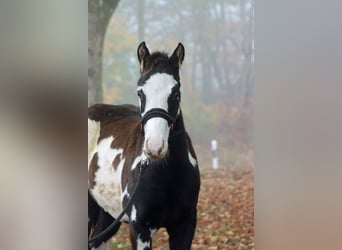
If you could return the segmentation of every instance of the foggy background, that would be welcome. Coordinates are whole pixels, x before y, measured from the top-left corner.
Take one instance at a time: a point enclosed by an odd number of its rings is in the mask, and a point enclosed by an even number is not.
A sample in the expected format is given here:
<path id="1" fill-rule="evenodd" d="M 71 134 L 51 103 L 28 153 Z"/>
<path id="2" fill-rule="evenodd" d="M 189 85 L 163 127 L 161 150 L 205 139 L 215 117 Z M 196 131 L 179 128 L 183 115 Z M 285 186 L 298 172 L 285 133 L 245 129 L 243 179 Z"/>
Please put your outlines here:
<path id="1" fill-rule="evenodd" d="M 186 129 L 190 136 L 197 156 L 201 173 L 201 189 L 197 205 L 198 217 L 196 231 L 192 244 L 192 249 L 237 249 L 242 250 L 254 248 L 254 220 L 253 127 L 254 89 L 253 77 L 254 49 L 253 45 L 254 27 L 254 6 L 252 0 L 230 1 L 206 1 L 202 0 L 192 1 L 178 0 L 174 1 L 130 0 L 88 0 L 88 105 L 95 103 L 122 104 L 127 103 L 138 105 L 137 82 L 140 76 L 140 67 L 137 57 L 137 47 L 144 40 L 151 51 L 160 50 L 171 54 L 179 42 L 183 43 L 185 50 L 185 57 L 180 71 L 182 98 L 181 105 Z M 128 226 L 123 224 L 118 233 L 109 240 L 109 249 L 125 249 L 130 246 L 129 239 Z M 152 237 L 158 249 L 168 249 L 168 238 L 165 229 L 161 229 Z M 213 142 L 217 142 L 218 150 L 212 150 Z"/>
<path id="2" fill-rule="evenodd" d="M 219 159 L 220 165 L 226 167 L 251 166 L 253 154 L 252 145 L 253 123 L 253 52 L 253 1 L 249 0 L 235 1 L 225 1 L 221 0 L 209 1 L 186 1 L 182 0 L 170 1 L 158 1 L 146 0 L 140 1 L 124 0 L 119 2 L 116 8 L 107 28 L 103 49 L 103 102 L 115 104 L 128 103 L 137 104 L 136 83 L 139 77 L 139 65 L 136 56 L 136 50 L 139 43 L 144 40 L 151 51 L 160 50 L 172 53 L 179 41 L 185 46 L 185 58 L 181 70 L 182 98 L 182 108 L 185 119 L 185 125 L 193 141 L 202 168 L 206 167 L 211 165 L 210 141 L 214 139 L 218 140 Z"/>
<path id="3" fill-rule="evenodd" d="M 87 6 L 85 1 L 13 1 L 1 1 L 0 72 L 0 116 L 1 149 L 0 170 L 1 187 L 0 228 L 0 241 L 3 249 L 62 249 L 86 249 L 87 183 L 86 159 L 87 145 L 86 111 L 87 103 Z M 255 248 L 264 250 L 313 249 L 335 250 L 340 244 L 342 222 L 341 179 L 342 118 L 341 77 L 341 1 L 295 1 L 261 1 L 256 2 L 255 33 L 255 147 L 256 151 L 255 164 Z M 189 55 L 188 45 L 184 42 L 187 50 L 185 64 Z M 153 50 L 153 41 L 147 41 Z M 69 161 L 73 157 L 77 157 L 76 161 Z"/>

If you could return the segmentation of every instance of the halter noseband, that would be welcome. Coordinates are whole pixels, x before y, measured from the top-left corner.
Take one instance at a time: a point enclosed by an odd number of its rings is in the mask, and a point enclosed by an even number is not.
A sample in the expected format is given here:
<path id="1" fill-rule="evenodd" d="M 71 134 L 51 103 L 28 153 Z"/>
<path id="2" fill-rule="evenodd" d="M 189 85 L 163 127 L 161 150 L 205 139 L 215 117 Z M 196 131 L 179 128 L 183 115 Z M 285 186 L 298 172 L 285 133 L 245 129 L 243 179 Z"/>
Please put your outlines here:
<path id="1" fill-rule="evenodd" d="M 146 114 L 142 117 L 140 122 L 142 127 L 145 125 L 148 120 L 155 117 L 163 118 L 168 121 L 169 126 L 172 126 L 175 122 L 176 119 L 171 116 L 168 112 L 160 108 L 153 108 L 147 112 L 146 113 Z"/>

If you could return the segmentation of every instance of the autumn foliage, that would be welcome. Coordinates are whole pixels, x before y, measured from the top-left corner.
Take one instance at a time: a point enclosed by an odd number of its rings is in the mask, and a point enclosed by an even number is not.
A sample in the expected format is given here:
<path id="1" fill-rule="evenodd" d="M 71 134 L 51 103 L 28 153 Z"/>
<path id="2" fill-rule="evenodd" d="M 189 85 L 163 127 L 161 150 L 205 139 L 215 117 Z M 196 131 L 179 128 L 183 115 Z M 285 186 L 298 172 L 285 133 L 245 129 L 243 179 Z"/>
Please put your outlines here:
<path id="1" fill-rule="evenodd" d="M 253 167 L 240 167 L 232 169 L 219 169 L 215 171 L 208 169 L 202 171 L 202 181 L 198 207 L 198 221 L 195 235 L 192 246 L 193 250 L 221 250 L 225 249 L 230 250 L 241 250 L 254 249 L 254 188 Z M 121 228 L 117 235 L 111 239 L 110 250 L 121 249 L 131 249 L 129 239 L 128 227 L 125 223 Z M 160 250 L 168 249 L 168 237 L 165 229 L 161 229 L 153 236 L 153 249 Z"/>

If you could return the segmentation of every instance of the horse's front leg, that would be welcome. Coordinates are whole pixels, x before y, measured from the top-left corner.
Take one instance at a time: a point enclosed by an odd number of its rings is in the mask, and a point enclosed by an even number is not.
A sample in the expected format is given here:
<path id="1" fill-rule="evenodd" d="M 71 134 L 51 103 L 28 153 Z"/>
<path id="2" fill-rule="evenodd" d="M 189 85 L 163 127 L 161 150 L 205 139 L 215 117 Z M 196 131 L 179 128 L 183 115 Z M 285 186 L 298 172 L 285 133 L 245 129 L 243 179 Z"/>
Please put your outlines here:
<path id="1" fill-rule="evenodd" d="M 101 208 L 100 207 L 99 215 L 95 224 L 92 229 L 93 229 L 93 233 L 92 233 L 90 238 L 94 237 L 102 232 L 109 227 L 114 220 L 114 219 L 111 215 L 106 212 Z M 93 250 L 94 249 L 98 250 L 102 249 L 105 250 L 106 248 L 106 243 L 112 236 L 116 234 L 116 233 L 119 229 L 122 222 L 118 222 L 120 223 L 101 238 L 92 243 L 87 247 Z"/>
<path id="2" fill-rule="evenodd" d="M 195 231 L 196 225 L 196 216 L 195 218 L 184 221 L 180 223 L 178 223 L 168 227 L 167 229 L 169 236 L 169 238 L 170 250 L 190 250 Z"/>
<path id="3" fill-rule="evenodd" d="M 129 225 L 130 233 L 130 238 L 133 250 L 151 250 L 152 248 L 152 237 L 151 239 L 152 234 L 152 230 L 145 225 L 147 224 L 140 221 L 131 221 Z"/>

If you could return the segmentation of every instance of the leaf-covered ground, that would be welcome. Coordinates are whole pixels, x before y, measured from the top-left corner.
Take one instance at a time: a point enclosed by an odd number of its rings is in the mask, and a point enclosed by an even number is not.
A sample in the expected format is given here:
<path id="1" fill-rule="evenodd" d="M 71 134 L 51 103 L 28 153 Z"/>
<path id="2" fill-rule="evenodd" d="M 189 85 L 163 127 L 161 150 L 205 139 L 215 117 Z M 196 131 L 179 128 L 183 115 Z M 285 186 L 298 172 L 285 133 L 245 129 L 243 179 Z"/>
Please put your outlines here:
<path id="1" fill-rule="evenodd" d="M 202 173 L 201 188 L 198 206 L 198 221 L 195 235 L 192 246 L 193 250 L 223 250 L 221 249 L 241 250 L 254 249 L 254 184 L 253 171 L 252 167 L 247 167 L 243 168 L 236 168 L 233 170 L 208 170 Z M 123 224 L 117 235 L 111 239 L 110 250 L 121 249 L 130 249 L 128 226 Z M 168 249 L 168 237 L 165 230 L 161 229 L 153 236 L 153 249 L 161 250 Z"/>

